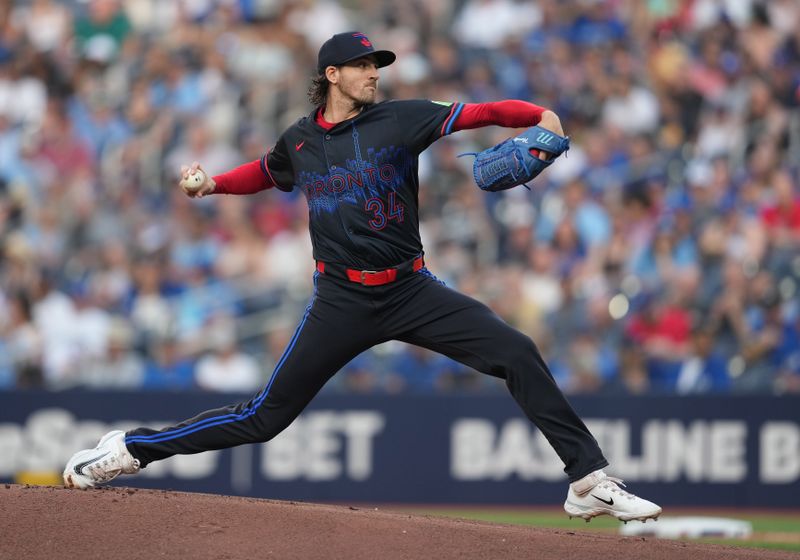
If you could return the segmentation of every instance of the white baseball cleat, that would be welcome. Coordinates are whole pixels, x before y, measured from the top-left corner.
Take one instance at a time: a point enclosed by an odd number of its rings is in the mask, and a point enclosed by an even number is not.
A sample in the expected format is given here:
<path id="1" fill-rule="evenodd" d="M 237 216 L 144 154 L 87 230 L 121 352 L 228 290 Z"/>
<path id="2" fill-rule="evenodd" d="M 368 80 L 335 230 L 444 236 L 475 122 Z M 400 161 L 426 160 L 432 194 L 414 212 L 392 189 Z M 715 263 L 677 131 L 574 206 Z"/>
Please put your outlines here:
<path id="1" fill-rule="evenodd" d="M 125 444 L 125 432 L 117 430 L 108 433 L 102 437 L 95 448 L 83 450 L 75 453 L 67 463 L 63 475 L 64 485 L 69 488 L 85 489 L 109 482 L 121 474 L 136 474 L 140 469 L 140 462 L 131 455 Z"/>
<path id="2" fill-rule="evenodd" d="M 639 520 L 643 522 L 650 518 L 657 519 L 662 512 L 662 508 L 651 502 L 638 497 L 622 489 L 624 485 L 621 479 L 608 476 L 602 471 L 596 471 L 583 479 L 570 485 L 564 506 L 565 510 L 570 517 L 579 517 L 589 521 L 594 517 L 601 515 L 610 515 L 626 523 L 633 520 Z"/>

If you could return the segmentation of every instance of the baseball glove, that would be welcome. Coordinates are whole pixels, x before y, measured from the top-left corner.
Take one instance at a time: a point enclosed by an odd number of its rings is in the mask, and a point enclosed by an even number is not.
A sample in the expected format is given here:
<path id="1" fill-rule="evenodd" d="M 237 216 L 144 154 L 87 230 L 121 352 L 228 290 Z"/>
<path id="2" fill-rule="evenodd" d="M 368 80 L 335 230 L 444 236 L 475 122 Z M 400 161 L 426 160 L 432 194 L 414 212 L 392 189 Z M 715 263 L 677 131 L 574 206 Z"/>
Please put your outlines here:
<path id="1" fill-rule="evenodd" d="M 569 149 L 569 139 L 539 126 L 533 126 L 516 137 L 510 138 L 495 146 L 474 154 L 476 158 L 473 164 L 473 174 L 476 183 L 481 190 L 494 192 L 505 190 L 520 185 L 524 185 L 536 177 L 560 155 Z M 542 151 L 551 155 L 549 159 L 541 159 Z"/>

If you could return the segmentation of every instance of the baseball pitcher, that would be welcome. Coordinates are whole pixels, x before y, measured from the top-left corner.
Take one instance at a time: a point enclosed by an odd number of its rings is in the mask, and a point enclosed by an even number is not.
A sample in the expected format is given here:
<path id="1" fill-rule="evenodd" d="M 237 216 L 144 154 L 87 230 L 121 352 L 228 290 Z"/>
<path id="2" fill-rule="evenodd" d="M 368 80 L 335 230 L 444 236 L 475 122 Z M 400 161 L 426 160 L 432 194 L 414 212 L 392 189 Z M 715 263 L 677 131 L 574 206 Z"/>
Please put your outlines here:
<path id="1" fill-rule="evenodd" d="M 198 163 L 183 167 L 181 186 L 190 197 L 252 194 L 269 188 L 287 192 L 300 188 L 307 200 L 316 270 L 313 295 L 288 346 L 263 389 L 248 401 L 205 412 L 178 424 L 158 430 L 146 428 L 106 433 L 96 448 L 78 452 L 67 463 L 63 478 L 67 487 L 84 488 L 107 482 L 122 474 L 134 474 L 152 462 L 172 456 L 269 441 L 290 425 L 328 380 L 351 359 L 374 345 L 395 339 L 434 350 L 486 374 L 504 379 L 509 391 L 527 417 L 540 429 L 562 460 L 570 482 L 564 507 L 568 514 L 586 519 L 606 514 L 624 521 L 657 518 L 662 508 L 623 490 L 622 482 L 602 471 L 608 464 L 594 437 L 564 398 L 533 341 L 504 322 L 489 307 L 443 285 L 425 266 L 418 216 L 418 157 L 432 142 L 461 130 L 494 125 L 528 130 L 475 156 L 473 177 L 480 188 L 493 192 L 530 182 L 569 146 L 556 113 L 520 100 L 473 104 L 419 100 L 376 102 L 380 68 L 393 63 L 396 57 L 391 51 L 377 50 L 363 33 L 349 32 L 332 36 L 319 50 L 317 72 L 309 93 L 314 109 L 287 129 L 262 158 L 217 176 L 207 177 Z"/>

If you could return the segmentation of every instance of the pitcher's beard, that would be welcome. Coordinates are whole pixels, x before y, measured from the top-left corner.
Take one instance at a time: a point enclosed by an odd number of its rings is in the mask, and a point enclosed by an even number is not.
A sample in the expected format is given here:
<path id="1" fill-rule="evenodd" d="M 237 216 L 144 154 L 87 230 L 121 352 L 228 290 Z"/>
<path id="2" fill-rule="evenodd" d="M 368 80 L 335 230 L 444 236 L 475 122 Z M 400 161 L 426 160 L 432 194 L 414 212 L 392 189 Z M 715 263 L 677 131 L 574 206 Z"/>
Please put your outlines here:
<path id="1" fill-rule="evenodd" d="M 377 91 L 373 91 L 371 95 L 362 89 L 360 96 L 346 91 L 343 91 L 348 102 L 353 109 L 360 112 L 365 108 L 374 104 L 377 97 Z"/>
<path id="2" fill-rule="evenodd" d="M 377 87 L 373 87 L 371 95 L 366 87 L 363 91 L 363 94 L 357 98 L 353 97 L 354 108 L 362 109 L 375 103 L 375 99 L 377 98 Z"/>
<path id="3" fill-rule="evenodd" d="M 371 95 L 366 95 L 360 98 L 354 98 L 353 100 L 355 108 L 362 109 L 366 107 L 374 104 L 377 96 L 375 92 Z"/>

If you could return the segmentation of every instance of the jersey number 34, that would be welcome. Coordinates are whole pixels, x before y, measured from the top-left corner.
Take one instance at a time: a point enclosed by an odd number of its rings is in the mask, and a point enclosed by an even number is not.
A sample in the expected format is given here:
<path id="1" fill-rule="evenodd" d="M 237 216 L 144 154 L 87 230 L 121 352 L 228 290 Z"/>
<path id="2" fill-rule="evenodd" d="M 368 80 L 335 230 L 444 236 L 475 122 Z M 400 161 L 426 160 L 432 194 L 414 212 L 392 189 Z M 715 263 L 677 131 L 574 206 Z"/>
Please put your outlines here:
<path id="1" fill-rule="evenodd" d="M 368 222 L 371 228 L 377 230 L 381 230 L 387 225 L 389 220 L 396 220 L 402 224 L 404 217 L 404 206 L 396 201 L 396 193 L 393 191 L 389 191 L 386 205 L 381 198 L 374 197 L 367 200 L 365 204 L 365 210 L 373 213 L 373 218 Z M 388 206 L 388 215 L 385 211 Z"/>

